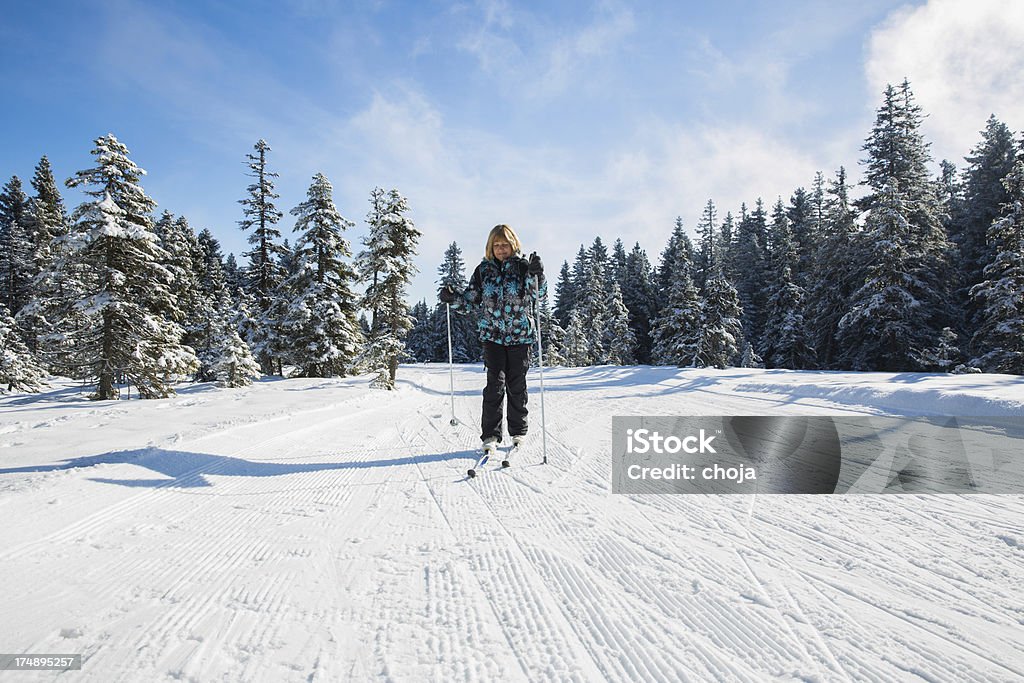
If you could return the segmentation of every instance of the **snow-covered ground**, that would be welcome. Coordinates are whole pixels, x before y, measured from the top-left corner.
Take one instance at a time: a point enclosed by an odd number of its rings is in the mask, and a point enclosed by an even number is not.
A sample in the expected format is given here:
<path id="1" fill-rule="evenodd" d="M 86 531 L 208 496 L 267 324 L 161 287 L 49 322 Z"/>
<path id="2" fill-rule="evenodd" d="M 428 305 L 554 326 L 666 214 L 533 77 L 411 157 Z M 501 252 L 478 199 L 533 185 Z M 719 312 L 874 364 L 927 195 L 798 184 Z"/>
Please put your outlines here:
<path id="1" fill-rule="evenodd" d="M 525 452 L 510 470 L 465 480 L 477 440 L 482 367 L 462 366 L 455 373 L 457 427 L 450 426 L 447 366 L 402 366 L 397 392 L 370 391 L 365 377 L 336 380 L 268 380 L 238 391 L 195 385 L 166 400 L 93 403 L 73 384 L 40 394 L 0 397 L 0 585 L 0 653 L 83 653 L 82 671 L 0 673 L 0 680 L 158 681 L 519 680 L 1019 680 L 1024 678 L 1024 498 L 1017 496 L 625 496 L 610 494 L 611 415 L 722 415 L 899 414 L 1021 415 L 1024 411 L 1024 380 L 1018 377 L 599 367 L 545 372 L 549 465 L 540 465 L 539 399 L 535 373 L 531 372 L 533 430 Z"/>

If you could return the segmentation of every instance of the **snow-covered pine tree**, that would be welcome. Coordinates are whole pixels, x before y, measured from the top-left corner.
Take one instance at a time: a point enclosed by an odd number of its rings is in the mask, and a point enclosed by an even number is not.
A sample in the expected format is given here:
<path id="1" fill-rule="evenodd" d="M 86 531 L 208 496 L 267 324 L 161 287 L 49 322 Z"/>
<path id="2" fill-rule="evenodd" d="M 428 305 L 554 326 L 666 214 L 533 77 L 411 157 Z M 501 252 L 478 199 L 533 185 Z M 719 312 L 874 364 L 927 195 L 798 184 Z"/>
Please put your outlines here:
<path id="1" fill-rule="evenodd" d="M 1007 197 L 1000 217 L 994 220 L 988 231 L 987 240 L 996 257 L 983 270 L 984 280 L 972 288 L 971 295 L 978 310 L 981 324 L 970 343 L 976 357 L 970 363 L 988 372 L 1024 374 L 1024 160 L 1018 160 L 1004 180 Z"/>
<path id="2" fill-rule="evenodd" d="M 563 327 L 568 325 L 569 316 L 571 311 L 575 304 L 576 294 L 573 279 L 570 273 L 569 266 L 567 261 L 563 261 L 559 277 L 556 284 L 555 295 L 554 315 Z"/>
<path id="3" fill-rule="evenodd" d="M 176 309 L 174 320 L 182 326 L 185 332 L 182 342 L 197 351 L 208 344 L 203 336 L 212 310 L 201 289 L 196 264 L 199 257 L 199 245 L 197 237 L 184 216 L 177 217 L 165 210 L 153 226 L 165 256 L 161 260 L 161 264 L 173 275 L 168 290 Z"/>
<path id="4" fill-rule="evenodd" d="M 676 268 L 675 261 L 680 243 L 686 255 L 686 267 L 691 269 L 694 258 L 694 249 L 691 241 L 683 227 L 682 217 L 677 217 L 671 235 L 665 248 L 662 252 L 656 276 L 656 280 L 658 291 L 658 307 L 659 311 L 666 304 L 675 279 L 675 272 Z"/>
<path id="5" fill-rule="evenodd" d="M 933 348 L 927 349 L 923 356 L 922 364 L 927 370 L 951 373 L 958 368 L 963 368 L 962 362 L 963 354 L 958 342 L 960 336 L 950 327 L 945 327 L 941 332 L 939 338 Z"/>
<path id="6" fill-rule="evenodd" d="M 621 238 L 617 238 L 613 246 L 610 264 L 612 277 L 619 285 L 620 289 L 624 289 L 624 283 L 626 272 L 626 262 L 627 256 Z"/>
<path id="7" fill-rule="evenodd" d="M 798 187 L 791 196 L 789 204 L 784 211 L 789 223 L 789 234 L 797 256 L 796 262 L 791 265 L 791 275 L 794 282 L 802 288 L 806 289 L 810 259 L 815 249 L 818 237 L 815 224 L 815 211 L 813 195 L 807 192 L 803 187 Z M 819 175 L 816 182 L 820 179 Z"/>
<path id="8" fill-rule="evenodd" d="M 420 233 L 406 214 L 409 209 L 407 200 L 395 188 L 386 194 L 382 188 L 375 188 L 371 194 L 371 210 L 368 215 L 369 233 L 362 241 L 366 249 L 358 255 L 357 263 L 361 279 L 368 284 L 361 306 L 372 312 L 371 331 L 364 357 L 366 366 L 374 373 L 373 386 L 390 390 L 394 389 L 398 364 L 404 353 L 403 339 L 412 325 L 405 301 L 405 289 L 416 271 L 413 261 Z"/>
<path id="9" fill-rule="evenodd" d="M 929 312 L 919 296 L 921 283 L 908 272 L 913 257 L 910 248 L 912 227 L 909 221 L 910 208 L 895 179 L 892 186 L 876 198 L 865 227 L 868 252 L 866 282 L 852 294 L 849 312 L 839 321 L 838 342 L 843 349 L 844 357 L 855 370 L 903 371 L 921 368 L 922 353 L 936 337 L 929 336 Z"/>
<path id="10" fill-rule="evenodd" d="M 850 203 L 848 194 L 850 187 L 847 182 L 845 168 L 840 167 L 834 180 L 829 182 L 825 197 L 821 236 L 817 244 L 811 263 L 806 307 L 809 329 L 812 333 L 811 342 L 817 353 L 817 366 L 826 369 L 835 368 L 841 352 L 837 345 L 838 323 L 848 310 L 849 301 L 857 281 L 856 272 L 850 259 L 857 234 L 856 218 Z"/>
<path id="11" fill-rule="evenodd" d="M 652 363 L 659 365 L 694 366 L 696 362 L 702 317 L 700 296 L 691 276 L 692 267 L 683 242 L 679 239 L 674 243 L 675 251 L 671 256 L 673 279 L 668 295 L 667 302 L 652 325 Z"/>
<path id="12" fill-rule="evenodd" d="M 225 257 L 223 265 L 225 284 L 229 292 L 235 294 L 245 289 L 245 283 L 248 279 L 244 268 L 239 267 L 235 256 L 232 252 Z"/>
<path id="13" fill-rule="evenodd" d="M 581 367 L 591 365 L 592 356 L 589 326 L 584 320 L 578 309 L 573 308 L 570 313 L 569 325 L 566 331 L 566 336 L 564 348 L 564 354 L 565 362 L 568 367 Z"/>
<path id="14" fill-rule="evenodd" d="M 588 255 L 588 264 L 587 277 L 577 291 L 577 304 L 574 310 L 579 312 L 581 319 L 587 322 L 588 330 L 587 346 L 589 353 L 588 357 L 582 365 L 604 364 L 608 362 L 608 350 L 604 344 L 604 331 L 609 323 L 608 309 L 605 293 L 605 277 L 604 266 L 600 260 Z"/>
<path id="15" fill-rule="evenodd" d="M 35 269 L 33 259 L 35 246 L 30 237 L 30 204 L 19 177 L 14 175 L 0 190 L 0 303 L 6 306 L 12 315 L 16 315 L 29 300 L 31 292 L 31 284 Z"/>
<path id="16" fill-rule="evenodd" d="M 60 298 L 65 283 L 54 279 L 54 266 L 61 253 L 69 227 L 69 220 L 48 159 L 44 155 L 37 164 L 31 184 L 36 193 L 29 201 L 30 242 L 33 246 L 30 292 L 29 299 L 15 317 L 20 329 L 24 332 L 29 349 L 34 352 L 40 350 L 40 338 L 54 331 L 52 323 L 43 317 L 42 312 L 54 297 Z"/>
<path id="17" fill-rule="evenodd" d="M 209 230 L 203 229 L 196 238 L 198 249 L 194 266 L 201 299 L 200 317 L 195 324 L 198 337 L 193 346 L 201 363 L 196 376 L 198 381 L 209 381 L 214 379 L 212 368 L 214 357 L 214 345 L 220 332 L 219 325 L 233 316 L 233 304 L 225 283 L 222 255 L 219 243 Z"/>
<path id="18" fill-rule="evenodd" d="M 351 246 L 342 233 L 355 225 L 339 213 L 333 199 L 333 189 L 328 179 L 320 172 L 313 176 L 306 200 L 290 211 L 297 218 L 294 230 L 300 233 L 294 249 L 295 271 L 282 286 L 288 300 L 288 307 L 280 324 L 289 348 L 287 357 L 297 368 L 300 377 L 323 377 L 344 376 L 350 370 L 364 342 L 357 320 L 357 301 L 353 288 L 357 275 L 346 259 L 352 258 Z"/>
<path id="19" fill-rule="evenodd" d="M 572 301 L 567 303 L 570 311 L 578 305 L 579 299 L 588 280 L 591 264 L 586 248 L 581 244 L 572 266 L 572 285 L 571 289 L 573 296 Z"/>
<path id="20" fill-rule="evenodd" d="M 413 321 L 413 325 L 405 339 L 406 353 L 418 362 L 435 361 L 438 353 L 435 341 L 434 318 L 432 309 L 428 307 L 426 301 L 424 300 L 415 304 L 409 312 L 410 317 Z"/>
<path id="21" fill-rule="evenodd" d="M 613 281 L 611 285 L 612 291 L 607 301 L 607 311 L 608 319 L 604 329 L 603 347 L 607 349 L 605 362 L 612 365 L 635 365 L 635 349 L 636 345 L 635 336 L 630 326 L 629 319 L 629 313 L 623 301 L 622 293 L 617 281 Z"/>
<path id="22" fill-rule="evenodd" d="M 159 263 L 167 256 L 159 246 L 150 216 L 156 204 L 147 196 L 138 181 L 145 172 L 130 159 L 128 148 L 110 134 L 95 139 L 96 167 L 79 171 L 67 181 L 69 187 L 87 186 L 83 192 L 94 199 L 81 204 L 72 217 L 76 220 L 74 247 L 69 257 L 83 266 L 85 292 L 73 306 L 82 316 L 70 319 L 78 327 L 67 331 L 79 358 L 89 365 L 88 374 L 98 383 L 94 399 L 105 400 L 119 397 L 115 382 L 119 377 L 137 386 L 143 399 L 173 395 L 173 382 L 199 368 L 193 349 L 180 343 L 184 330 L 174 321 L 178 313 L 169 289 L 173 275 Z"/>
<path id="23" fill-rule="evenodd" d="M 250 259 L 246 289 L 256 300 L 257 323 L 253 329 L 254 336 L 249 341 L 265 373 L 270 374 L 279 371 L 280 359 L 275 358 L 274 351 L 279 345 L 277 340 L 278 322 L 271 315 L 274 294 L 286 275 L 280 259 L 286 255 L 281 245 L 276 242 L 282 235 L 275 226 L 283 215 L 272 202 L 280 196 L 274 192 L 274 180 L 279 175 L 267 170 L 266 155 L 271 149 L 264 139 L 260 139 L 254 146 L 256 153 L 246 154 L 246 163 L 249 169 L 248 175 L 256 180 L 247 187 L 248 196 L 238 202 L 243 206 L 244 219 L 238 222 L 243 231 L 253 230 L 247 241 L 255 247 L 244 255 Z"/>
<path id="24" fill-rule="evenodd" d="M 767 255 L 767 223 L 762 200 L 758 198 L 754 212 L 748 214 L 744 205 L 741 210 L 741 218 L 737 230 L 737 236 L 732 259 L 735 272 L 735 285 L 742 311 L 742 323 L 745 337 L 756 347 L 760 344 L 765 316 L 766 296 L 764 284 L 768 278 L 769 270 Z"/>
<path id="25" fill-rule="evenodd" d="M 22 340 L 14 320 L 6 306 L 0 303 L 0 391 L 14 391 L 37 392 L 46 384 L 46 373 L 38 364 Z"/>
<path id="26" fill-rule="evenodd" d="M 1013 168 L 1016 152 L 1013 135 L 1009 128 L 993 115 L 988 120 L 985 130 L 981 132 L 981 140 L 966 158 L 968 165 L 963 171 L 961 184 L 963 192 L 962 203 L 954 213 L 951 229 L 951 237 L 959 249 L 960 282 L 963 286 L 959 296 L 965 307 L 965 328 L 976 331 L 981 322 L 978 311 L 973 305 L 969 292 L 973 286 L 985 280 L 984 269 L 996 256 L 987 240 L 987 233 L 993 222 L 999 217 L 1008 198 L 1003 182 Z"/>
<path id="27" fill-rule="evenodd" d="M 68 217 L 48 158 L 44 155 L 36 166 L 31 184 L 36 194 L 30 199 L 30 209 L 31 239 L 36 249 L 34 256 L 35 264 L 34 275 L 50 266 L 55 255 L 50 251 L 54 240 L 67 234 L 69 227 Z"/>
<path id="28" fill-rule="evenodd" d="M 764 368 L 764 363 L 760 356 L 754 351 L 753 347 L 748 341 L 744 340 L 739 363 L 739 367 L 746 368 L 755 368 L 759 369 Z"/>
<path id="29" fill-rule="evenodd" d="M 737 291 L 717 267 L 707 284 L 703 302 L 699 336 L 697 344 L 695 365 L 699 367 L 715 367 L 721 369 L 727 368 L 739 359 L 740 352 L 746 342 L 741 322 L 742 311 Z"/>
<path id="30" fill-rule="evenodd" d="M 481 357 L 482 351 L 477 332 L 478 315 L 473 311 L 469 311 L 464 315 L 451 315 L 451 326 L 452 356 L 454 362 L 463 363 L 475 361 Z M 446 250 L 443 263 L 438 268 L 438 289 L 450 286 L 457 292 L 463 292 L 467 286 L 464 261 L 461 250 L 456 242 L 452 242 Z M 444 304 L 438 303 L 435 308 L 434 351 L 431 355 L 431 359 L 447 361 L 447 337 L 448 313 Z"/>
<path id="31" fill-rule="evenodd" d="M 899 89 L 888 86 L 874 126 L 863 147 L 868 153 L 865 185 L 872 191 L 859 202 L 869 213 L 865 229 L 863 249 L 853 256 L 867 278 L 853 294 L 848 314 L 842 319 L 839 332 L 846 359 L 856 369 L 903 371 L 919 369 L 924 352 L 935 344 L 942 330 L 955 316 L 951 305 L 950 284 L 954 277 L 950 264 L 950 246 L 944 231 L 941 199 L 926 167 L 931 158 L 920 131 L 922 114 L 905 79 Z"/>
<path id="32" fill-rule="evenodd" d="M 251 385 L 254 380 L 261 377 L 261 368 L 254 358 L 248 346 L 239 335 L 236 325 L 222 318 L 217 325 L 211 349 L 210 373 L 220 386 L 235 388 Z"/>
<path id="33" fill-rule="evenodd" d="M 713 200 L 708 199 L 697 227 L 699 238 L 699 246 L 694 258 L 692 279 L 698 290 L 703 291 L 705 284 L 710 276 L 715 259 L 717 220 L 717 211 Z"/>
<path id="34" fill-rule="evenodd" d="M 565 349 L 567 334 L 556 317 L 552 314 L 547 295 L 540 301 L 540 319 L 543 350 L 544 356 L 543 361 L 545 366 L 568 366 L 565 355 Z M 534 358 L 535 365 L 538 359 Z"/>
<path id="35" fill-rule="evenodd" d="M 651 331 L 652 322 L 657 315 L 658 297 L 651 266 L 646 253 L 637 242 L 627 256 L 624 280 L 624 285 L 622 291 L 623 301 L 629 313 L 630 324 L 636 340 L 636 357 L 638 362 L 644 364 L 651 363 L 651 350 L 652 346 Z"/>
<path id="36" fill-rule="evenodd" d="M 806 369 L 814 367 L 815 355 L 809 341 L 810 334 L 805 321 L 804 310 L 806 296 L 803 288 L 794 281 L 794 272 L 799 264 L 798 247 L 790 233 L 790 221 L 780 199 L 774 207 L 771 231 L 771 253 L 772 277 L 767 285 L 768 295 L 764 333 L 758 351 L 768 368 Z"/>

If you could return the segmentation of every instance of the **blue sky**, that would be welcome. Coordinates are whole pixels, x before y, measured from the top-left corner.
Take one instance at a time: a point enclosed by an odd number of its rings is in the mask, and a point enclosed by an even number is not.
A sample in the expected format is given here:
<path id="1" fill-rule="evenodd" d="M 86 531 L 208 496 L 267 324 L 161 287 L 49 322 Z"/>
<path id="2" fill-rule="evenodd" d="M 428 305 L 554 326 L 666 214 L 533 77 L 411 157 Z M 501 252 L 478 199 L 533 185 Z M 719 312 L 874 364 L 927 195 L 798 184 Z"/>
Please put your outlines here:
<path id="1" fill-rule="evenodd" d="M 17 174 L 27 183 L 41 154 L 48 154 L 60 181 L 89 164 L 93 138 L 111 131 L 130 147 L 135 161 L 149 172 L 143 185 L 160 206 L 217 235 L 227 253 L 247 249 L 237 223 L 246 184 L 244 157 L 261 136 L 271 144 L 270 167 L 280 173 L 278 206 L 286 212 L 303 200 L 313 173 L 324 172 L 333 183 L 340 212 L 358 225 L 348 236 L 357 249 L 372 187 L 397 188 L 410 199 L 411 216 L 424 233 L 412 298 L 431 296 L 437 265 L 451 240 L 460 243 L 470 267 L 478 260 L 487 230 L 498 222 L 510 223 L 553 270 L 596 236 L 640 243 L 656 261 L 677 215 L 691 231 L 707 198 L 715 199 L 721 215 L 761 196 L 769 204 L 844 164 L 858 181 L 860 150 L 886 82 L 908 78 L 928 116 L 925 129 L 936 157 L 961 162 L 992 112 L 1018 132 L 1024 125 L 1024 3 L 998 0 L 834 3 L 794 0 L 787 2 L 422 2 L 295 0 L 239 2 L 39 2 L 7 6 L 0 27 L 0 72 L 3 84 L 1 179 Z M 64 190 L 69 209 L 82 199 L 75 191 Z M 291 238 L 292 216 L 285 215 L 281 233 Z"/>

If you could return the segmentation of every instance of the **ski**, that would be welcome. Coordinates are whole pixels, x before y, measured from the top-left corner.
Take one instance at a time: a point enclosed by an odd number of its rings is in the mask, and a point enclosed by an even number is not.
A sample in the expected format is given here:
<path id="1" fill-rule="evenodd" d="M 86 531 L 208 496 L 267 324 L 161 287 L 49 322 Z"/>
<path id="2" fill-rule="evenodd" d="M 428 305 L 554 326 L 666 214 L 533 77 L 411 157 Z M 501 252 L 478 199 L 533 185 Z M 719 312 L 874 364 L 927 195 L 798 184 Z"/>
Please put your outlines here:
<path id="1" fill-rule="evenodd" d="M 485 451 L 481 457 L 472 468 L 467 471 L 467 477 L 471 479 L 476 477 L 482 473 L 481 468 L 493 459 L 497 459 L 499 450 L 505 450 L 504 458 L 500 461 L 500 468 L 493 468 L 496 470 L 503 470 L 511 467 L 513 456 L 522 450 L 522 446 L 513 444 L 506 449 L 495 447 L 492 452 Z"/>
<path id="2" fill-rule="evenodd" d="M 511 467 L 511 461 L 513 454 L 518 453 L 521 448 L 521 444 L 513 444 L 507 453 L 505 459 L 502 460 L 501 465 L 503 469 Z"/>
<path id="3" fill-rule="evenodd" d="M 497 447 L 496 445 L 489 448 L 484 448 L 481 456 L 473 467 L 468 470 L 467 474 L 468 478 L 475 478 L 477 474 L 477 469 L 481 467 L 489 461 L 492 456 L 496 456 L 497 452 Z"/>

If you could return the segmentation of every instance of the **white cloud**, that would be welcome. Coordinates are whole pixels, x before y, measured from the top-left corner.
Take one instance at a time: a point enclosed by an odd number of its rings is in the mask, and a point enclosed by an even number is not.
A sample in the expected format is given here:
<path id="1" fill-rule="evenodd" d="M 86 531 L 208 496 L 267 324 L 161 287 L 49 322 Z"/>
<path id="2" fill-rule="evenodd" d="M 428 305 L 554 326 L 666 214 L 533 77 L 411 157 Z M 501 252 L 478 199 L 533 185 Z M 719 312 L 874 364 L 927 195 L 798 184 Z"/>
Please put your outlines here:
<path id="1" fill-rule="evenodd" d="M 991 113 L 1014 129 L 1019 131 L 1024 123 L 1024 2 L 1013 0 L 930 0 L 926 5 L 904 7 L 894 12 L 873 31 L 868 41 L 865 69 L 870 88 L 879 102 L 886 83 L 898 84 L 907 77 L 919 103 L 928 117 L 924 124 L 924 132 L 933 145 L 933 154 L 937 160 L 947 158 L 962 165 L 962 158 L 980 139 L 979 133 Z"/>
<path id="2" fill-rule="evenodd" d="M 581 243 L 589 245 L 598 234 L 609 243 L 621 237 L 628 248 L 637 240 L 655 262 L 667 239 L 676 216 L 681 214 L 691 234 L 707 198 L 715 200 L 722 218 L 727 210 L 736 214 L 742 201 L 751 206 L 760 195 L 769 209 L 779 195 L 786 201 L 797 186 L 809 187 L 818 166 L 816 161 L 783 141 L 749 127 L 689 127 L 649 119 L 615 149 L 590 158 L 548 147 L 515 145 L 486 131 L 453 128 L 427 99 L 412 89 L 377 94 L 371 104 L 332 136 L 338 151 L 345 150 L 347 172 L 334 172 L 336 194 L 363 202 L 373 184 L 393 185 L 409 198 L 414 219 L 424 234 L 417 262 L 422 271 L 412 287 L 412 298 L 433 297 L 435 271 L 448 244 L 454 240 L 462 247 L 468 268 L 475 266 L 488 228 L 502 221 L 518 229 L 527 249 L 540 251 L 554 274 L 563 259 L 571 261 Z"/>
<path id="3" fill-rule="evenodd" d="M 556 96 L 580 85 L 580 80 L 592 79 L 600 70 L 594 68 L 597 63 L 611 55 L 636 28 L 634 16 L 630 9 L 613 2 L 601 2 L 589 23 L 569 30 L 564 27 L 546 24 L 540 17 L 521 8 L 511 9 L 508 4 L 499 0 L 485 0 L 477 5 L 483 16 L 459 41 L 458 46 L 475 57 L 481 70 L 511 95 L 525 100 Z"/>

